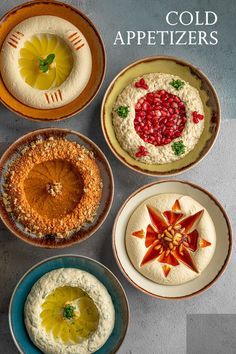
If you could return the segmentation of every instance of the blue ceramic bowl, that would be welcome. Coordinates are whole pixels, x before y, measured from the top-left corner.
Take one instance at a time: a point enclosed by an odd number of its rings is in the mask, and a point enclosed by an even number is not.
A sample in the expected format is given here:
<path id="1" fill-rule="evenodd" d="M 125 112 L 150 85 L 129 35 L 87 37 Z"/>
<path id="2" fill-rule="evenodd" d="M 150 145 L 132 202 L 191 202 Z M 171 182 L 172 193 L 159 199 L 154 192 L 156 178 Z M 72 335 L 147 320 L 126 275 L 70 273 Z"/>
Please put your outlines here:
<path id="1" fill-rule="evenodd" d="M 15 343 L 20 353 L 27 354 L 38 354 L 42 353 L 33 343 L 28 336 L 24 321 L 24 305 L 27 297 L 34 283 L 46 273 L 59 268 L 77 268 L 88 272 L 94 275 L 98 280 L 102 282 L 107 289 L 112 299 L 115 309 L 115 325 L 112 334 L 104 345 L 95 353 L 100 354 L 112 354 L 117 352 L 123 341 L 127 330 L 129 319 L 129 311 L 128 302 L 124 291 L 118 280 L 109 269 L 100 263 L 92 259 L 83 256 L 69 255 L 65 255 L 63 256 L 56 256 L 45 260 L 32 267 L 19 281 L 12 295 L 9 310 L 9 323 L 12 336 Z"/>

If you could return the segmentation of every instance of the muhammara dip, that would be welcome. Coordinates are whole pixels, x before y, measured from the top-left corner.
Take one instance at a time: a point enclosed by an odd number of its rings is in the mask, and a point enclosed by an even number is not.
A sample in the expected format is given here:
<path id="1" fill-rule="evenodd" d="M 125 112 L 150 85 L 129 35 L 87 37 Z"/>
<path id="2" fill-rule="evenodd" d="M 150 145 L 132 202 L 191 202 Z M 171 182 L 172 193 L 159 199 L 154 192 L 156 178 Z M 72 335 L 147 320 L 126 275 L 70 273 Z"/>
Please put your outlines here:
<path id="1" fill-rule="evenodd" d="M 31 339 L 34 343 L 43 353 L 50 354 L 57 354 L 61 353 L 66 354 L 87 354 L 96 352 L 107 340 L 112 332 L 115 320 L 115 312 L 112 300 L 107 290 L 101 282 L 90 273 L 78 269 L 70 268 L 60 268 L 46 274 L 35 283 L 28 296 L 25 305 L 24 315 L 26 328 Z"/>
<path id="2" fill-rule="evenodd" d="M 25 146 L 21 151 L 17 158 L 11 162 L 6 175 L 6 182 L 4 186 L 4 195 L 3 199 L 5 203 L 7 211 L 12 213 L 17 220 L 30 232 L 37 236 L 42 237 L 48 235 L 52 235 L 59 238 L 65 237 L 69 237 L 72 231 L 79 230 L 85 223 L 93 221 L 100 202 L 102 190 L 102 183 L 99 168 L 94 158 L 93 152 L 88 150 L 77 143 L 58 137 L 49 137 L 44 140 L 38 139 Z"/>
<path id="3" fill-rule="evenodd" d="M 118 141 L 122 148 L 138 161 L 149 164 L 160 164 L 169 163 L 181 159 L 193 149 L 198 142 L 204 128 L 204 114 L 203 105 L 198 90 L 193 87 L 187 82 L 177 76 L 161 73 L 149 73 L 135 79 L 119 94 L 113 108 L 113 120 L 114 130 Z"/>
<path id="4" fill-rule="evenodd" d="M 133 212 L 128 223 L 126 233 L 126 246 L 128 255 L 132 263 L 137 270 L 146 277 L 157 283 L 162 284 L 173 285 L 182 284 L 199 276 L 208 265 L 215 251 L 216 239 L 216 235 L 213 222 L 209 214 L 206 209 L 191 197 L 178 194 L 160 194 L 146 200 Z"/>

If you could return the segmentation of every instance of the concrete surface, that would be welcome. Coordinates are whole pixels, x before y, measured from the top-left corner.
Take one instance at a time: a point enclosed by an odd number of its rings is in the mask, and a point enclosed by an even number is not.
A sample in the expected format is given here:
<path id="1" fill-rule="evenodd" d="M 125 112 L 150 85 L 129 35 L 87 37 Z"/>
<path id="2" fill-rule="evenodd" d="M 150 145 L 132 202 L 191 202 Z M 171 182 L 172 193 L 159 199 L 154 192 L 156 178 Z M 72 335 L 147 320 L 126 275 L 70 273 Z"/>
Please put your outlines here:
<path id="1" fill-rule="evenodd" d="M 93 139 L 107 155 L 113 169 L 116 189 L 113 207 L 104 225 L 94 236 L 80 245 L 61 251 L 43 250 L 32 247 L 15 238 L 0 223 L 0 353 L 14 354 L 18 353 L 11 338 L 8 326 L 8 306 L 10 297 L 17 281 L 33 264 L 47 257 L 64 253 L 72 253 L 84 255 L 97 259 L 106 265 L 118 276 L 126 291 L 130 303 L 131 319 L 129 330 L 123 345 L 120 350 L 119 354 L 186 354 L 186 315 L 197 314 L 236 314 L 235 284 L 235 256 L 231 261 L 227 271 L 213 287 L 203 294 L 195 298 L 182 301 L 162 301 L 151 298 L 139 292 L 129 284 L 119 271 L 113 256 L 111 246 L 111 232 L 114 219 L 121 204 L 129 194 L 141 186 L 156 179 L 143 176 L 131 171 L 120 163 L 112 154 L 105 143 L 100 126 L 100 107 L 102 98 L 109 82 L 122 68 L 132 61 L 145 56 L 157 54 L 175 55 L 186 59 L 197 65 L 209 76 L 216 88 L 221 100 L 223 117 L 220 135 L 212 151 L 197 167 L 179 177 L 199 184 L 214 194 L 222 203 L 233 220 L 235 227 L 236 193 L 236 166 L 235 161 L 236 141 L 235 137 L 236 127 L 235 112 L 236 99 L 235 70 L 236 39 L 235 20 L 236 6 L 234 0 L 220 1 L 207 0 L 179 1 L 176 6 L 176 1 L 152 0 L 143 1 L 127 0 L 77 0 L 67 2 L 79 7 L 83 11 L 95 22 L 105 42 L 108 56 L 108 65 L 106 79 L 96 99 L 85 111 L 68 121 L 52 124 L 57 127 L 67 127 L 77 130 Z M 217 46 L 199 47 L 179 47 L 169 46 L 161 47 L 133 46 L 114 47 L 113 43 L 117 30 L 171 29 L 165 23 L 165 15 L 169 10 L 212 10 L 217 12 L 219 18 L 217 27 L 220 42 Z M 19 117 L 0 106 L 0 154 L 12 142 L 23 134 L 37 128 L 50 126 L 50 124 L 30 122 Z M 8 9 L 24 1 L 7 0 L 0 3 L 0 15 L 4 14 Z M 192 353 L 204 354 L 195 340 Z M 226 345 L 223 353 L 228 353 Z M 225 330 L 227 334 L 227 323 Z"/>
<path id="2" fill-rule="evenodd" d="M 217 354 L 225 353 L 230 354 L 235 354 L 236 350 L 236 340 L 235 333 L 236 315 L 234 314 L 196 314 L 192 315 L 187 315 L 187 350 L 188 354 L 196 354 L 200 353 Z"/>

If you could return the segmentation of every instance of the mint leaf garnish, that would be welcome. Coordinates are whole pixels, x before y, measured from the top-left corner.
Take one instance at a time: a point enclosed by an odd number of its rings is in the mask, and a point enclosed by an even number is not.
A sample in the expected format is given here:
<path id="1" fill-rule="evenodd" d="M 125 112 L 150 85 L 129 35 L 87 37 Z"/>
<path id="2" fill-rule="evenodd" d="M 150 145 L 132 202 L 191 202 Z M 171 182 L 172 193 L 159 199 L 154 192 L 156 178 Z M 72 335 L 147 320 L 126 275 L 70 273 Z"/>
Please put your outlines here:
<path id="1" fill-rule="evenodd" d="M 49 65 L 52 64 L 52 63 L 55 58 L 55 54 L 51 53 L 53 54 L 49 54 L 46 58 L 47 59 L 38 58 L 39 62 L 39 67 L 40 71 L 43 71 L 41 72 L 46 73 L 49 69 Z"/>
<path id="2" fill-rule="evenodd" d="M 71 319 L 73 318 L 75 314 L 74 313 L 75 307 L 69 304 L 65 305 L 65 306 L 63 310 L 63 318 L 66 319 Z"/>
<path id="3" fill-rule="evenodd" d="M 171 145 L 172 149 L 173 150 L 175 155 L 178 156 L 179 156 L 185 153 L 185 145 L 184 145 L 182 140 L 177 142 L 176 142 Z"/>
<path id="4" fill-rule="evenodd" d="M 53 61 L 55 58 L 55 54 L 49 54 L 45 60 L 48 65 L 50 65 Z"/>
<path id="5" fill-rule="evenodd" d="M 168 83 L 176 89 L 176 90 L 180 90 L 185 84 L 184 82 L 178 79 L 176 80 L 173 79 L 172 82 Z"/>
<path id="6" fill-rule="evenodd" d="M 128 116 L 129 111 L 129 107 L 125 106 L 119 106 L 116 110 L 117 113 L 120 117 L 125 118 Z"/>

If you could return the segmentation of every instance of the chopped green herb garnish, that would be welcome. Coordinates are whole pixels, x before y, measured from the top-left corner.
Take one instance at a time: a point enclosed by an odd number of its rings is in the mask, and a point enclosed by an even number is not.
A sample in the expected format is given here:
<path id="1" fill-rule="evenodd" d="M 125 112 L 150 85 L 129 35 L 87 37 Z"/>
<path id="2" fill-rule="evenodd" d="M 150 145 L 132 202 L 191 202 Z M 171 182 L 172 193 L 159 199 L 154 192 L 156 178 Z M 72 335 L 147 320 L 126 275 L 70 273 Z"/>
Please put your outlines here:
<path id="1" fill-rule="evenodd" d="M 171 85 L 177 90 L 180 90 L 185 84 L 184 82 L 178 79 L 176 80 L 173 79 L 172 82 L 168 83 Z"/>
<path id="2" fill-rule="evenodd" d="M 50 63 L 51 65 L 52 63 L 55 58 L 55 54 L 50 54 L 45 58 L 47 59 L 38 58 L 39 62 L 39 68 L 43 73 L 44 71 L 44 73 L 48 71 Z"/>
<path id="3" fill-rule="evenodd" d="M 125 118 L 128 116 L 129 111 L 129 107 L 125 106 L 119 106 L 116 111 L 120 117 Z"/>
<path id="4" fill-rule="evenodd" d="M 177 142 L 176 142 L 171 145 L 172 149 L 173 150 L 175 155 L 178 156 L 179 156 L 185 153 L 185 145 L 184 145 L 182 140 Z"/>
<path id="5" fill-rule="evenodd" d="M 63 310 L 63 318 L 66 319 L 71 319 L 75 316 L 74 309 L 75 311 L 75 307 L 69 304 L 65 305 L 65 306 Z"/>

